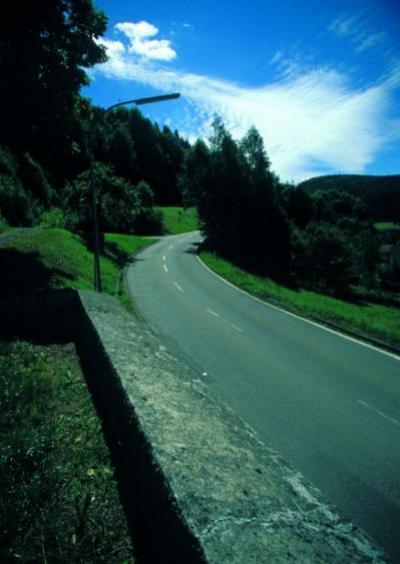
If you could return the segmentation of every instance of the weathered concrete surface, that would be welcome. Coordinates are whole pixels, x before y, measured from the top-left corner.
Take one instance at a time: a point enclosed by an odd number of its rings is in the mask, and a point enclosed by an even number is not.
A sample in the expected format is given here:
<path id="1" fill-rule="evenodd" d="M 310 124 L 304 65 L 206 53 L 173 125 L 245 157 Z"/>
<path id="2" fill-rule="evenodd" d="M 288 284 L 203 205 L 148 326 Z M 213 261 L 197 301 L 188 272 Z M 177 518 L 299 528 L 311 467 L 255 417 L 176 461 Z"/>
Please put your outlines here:
<path id="1" fill-rule="evenodd" d="M 83 308 L 79 325 L 81 333 L 81 350 L 94 394 L 100 398 L 100 410 L 109 426 L 113 427 L 111 442 L 117 445 L 116 461 L 122 471 L 128 513 L 132 513 L 135 530 L 141 529 L 136 542 L 148 545 L 139 549 L 140 554 L 150 561 L 235 563 L 268 562 L 383 562 L 384 557 L 365 534 L 340 518 L 321 498 L 321 494 L 284 463 L 277 454 L 259 441 L 254 433 L 224 405 L 216 401 L 208 394 L 206 386 L 187 368 L 169 355 L 150 332 L 111 298 L 90 292 L 79 292 Z"/>

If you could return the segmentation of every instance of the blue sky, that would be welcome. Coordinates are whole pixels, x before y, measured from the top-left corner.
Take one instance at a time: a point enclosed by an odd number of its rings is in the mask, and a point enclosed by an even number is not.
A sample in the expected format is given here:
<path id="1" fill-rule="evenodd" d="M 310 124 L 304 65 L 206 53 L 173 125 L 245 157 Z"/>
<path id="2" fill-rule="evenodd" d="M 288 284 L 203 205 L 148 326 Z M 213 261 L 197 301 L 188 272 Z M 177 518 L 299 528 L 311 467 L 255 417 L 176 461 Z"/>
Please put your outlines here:
<path id="1" fill-rule="evenodd" d="M 107 49 L 110 61 L 91 70 L 92 84 L 83 91 L 98 105 L 105 107 L 122 100 L 176 91 L 183 95 L 179 100 L 141 107 L 144 114 L 161 125 L 166 124 L 192 141 L 199 137 L 207 139 L 215 112 L 220 115 L 235 138 L 240 138 L 251 125 L 255 125 L 262 135 L 274 170 L 284 180 L 296 182 L 320 174 L 343 173 L 372 174 L 400 174 L 400 3 L 394 0 L 274 0 L 231 1 L 226 0 L 193 2 L 181 0 L 134 2 L 130 0 L 95 0 L 96 5 L 105 11 L 109 19 L 108 29 L 102 41 Z"/>

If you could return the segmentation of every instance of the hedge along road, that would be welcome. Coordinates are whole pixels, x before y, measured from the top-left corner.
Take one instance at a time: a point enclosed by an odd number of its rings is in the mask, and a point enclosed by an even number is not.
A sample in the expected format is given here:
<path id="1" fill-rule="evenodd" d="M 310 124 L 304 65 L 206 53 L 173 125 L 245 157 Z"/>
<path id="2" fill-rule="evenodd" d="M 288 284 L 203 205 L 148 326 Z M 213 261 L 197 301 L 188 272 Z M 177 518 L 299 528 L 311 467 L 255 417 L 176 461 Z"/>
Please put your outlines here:
<path id="1" fill-rule="evenodd" d="M 165 344 L 170 352 L 190 365 L 209 386 L 213 394 L 221 399 L 258 432 L 261 439 L 276 450 L 296 469 L 321 490 L 328 500 L 338 508 L 340 513 L 368 532 L 394 561 L 400 561 L 400 364 L 400 358 L 263 303 L 236 289 L 209 271 L 200 261 L 195 252 L 195 246 L 201 239 L 198 232 L 167 237 L 139 254 L 127 273 L 127 283 L 138 313 Z"/>

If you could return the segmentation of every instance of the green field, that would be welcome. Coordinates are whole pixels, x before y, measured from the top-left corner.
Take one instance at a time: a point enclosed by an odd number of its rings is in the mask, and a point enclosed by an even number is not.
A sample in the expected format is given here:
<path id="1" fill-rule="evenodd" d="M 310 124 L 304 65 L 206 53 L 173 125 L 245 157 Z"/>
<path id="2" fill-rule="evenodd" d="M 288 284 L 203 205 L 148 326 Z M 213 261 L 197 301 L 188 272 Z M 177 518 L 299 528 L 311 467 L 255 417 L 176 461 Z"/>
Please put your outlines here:
<path id="1" fill-rule="evenodd" d="M 79 236 L 62 229 L 39 229 L 27 235 L 20 235 L 0 243 L 0 259 L 2 266 L 2 276 L 0 280 L 0 292 L 21 291 L 36 289 L 64 288 L 69 287 L 79 289 L 93 289 L 93 253 L 89 252 Z M 121 271 L 129 256 L 154 243 L 154 239 L 129 235 L 105 234 L 105 249 L 100 261 L 103 287 L 103 291 L 121 298 L 122 303 L 127 301 L 123 294 L 123 289 L 120 283 Z"/>
<path id="2" fill-rule="evenodd" d="M 277 305 L 306 317 L 322 321 L 332 322 L 350 331 L 355 331 L 380 340 L 390 345 L 400 346 L 400 300 L 397 307 L 365 302 L 360 304 L 347 301 L 306 290 L 294 290 L 279 284 L 269 279 L 254 275 L 239 268 L 230 262 L 208 252 L 202 252 L 201 257 L 205 264 L 221 276 L 236 286 L 261 299 Z"/>
<path id="3" fill-rule="evenodd" d="M 5 562 L 113 562 L 132 562 L 132 546 L 128 527 L 119 499 L 116 482 L 108 451 L 103 439 L 101 425 L 80 369 L 78 358 L 73 345 L 54 345 L 40 346 L 18 341 L 0 342 L 0 484 L 1 492 L 0 515 L 1 528 L 0 561 Z"/>
<path id="4" fill-rule="evenodd" d="M 379 222 L 374 224 L 375 228 L 379 230 L 385 231 L 386 230 L 400 230 L 400 224 L 392 222 Z"/>
<path id="5" fill-rule="evenodd" d="M 181 207 L 156 207 L 156 210 L 161 212 L 163 217 L 163 229 L 166 234 L 178 234 L 193 231 L 199 229 L 199 223 L 196 208 L 191 208 L 185 209 Z"/>

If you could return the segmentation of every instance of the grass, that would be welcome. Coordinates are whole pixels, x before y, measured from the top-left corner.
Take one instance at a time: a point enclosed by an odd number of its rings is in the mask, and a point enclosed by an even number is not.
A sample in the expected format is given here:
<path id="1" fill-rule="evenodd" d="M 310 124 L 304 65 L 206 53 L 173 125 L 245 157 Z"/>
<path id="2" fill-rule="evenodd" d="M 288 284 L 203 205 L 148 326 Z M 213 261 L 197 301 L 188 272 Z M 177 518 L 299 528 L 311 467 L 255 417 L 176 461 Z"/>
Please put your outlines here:
<path id="1" fill-rule="evenodd" d="M 73 346 L 36 346 L 21 342 L 0 343 L 0 561 L 51 562 L 132 562 L 132 548 L 125 518 L 119 501 L 108 452 L 102 436 L 100 423 L 92 405 Z M 93 289 L 93 254 L 89 252 L 80 237 L 62 229 L 37 229 L 0 242 L 0 263 L 2 267 L 0 294 L 39 289 L 66 288 Z M 106 234 L 101 266 L 104 292 L 117 296 L 126 306 L 129 301 L 121 283 L 121 273 L 129 256 L 153 243 L 155 239 L 117 234 Z"/>
<path id="2" fill-rule="evenodd" d="M 157 207 L 156 209 L 162 213 L 163 219 L 163 229 L 166 234 L 178 234 L 193 231 L 199 229 L 199 223 L 196 208 L 191 208 L 185 209 L 181 207 Z"/>
<path id="3" fill-rule="evenodd" d="M 202 252 L 201 257 L 205 264 L 221 276 L 236 286 L 261 299 L 281 306 L 302 316 L 335 323 L 350 331 L 360 332 L 364 334 L 378 339 L 390 345 L 400 346 L 400 307 L 392 307 L 375 303 L 365 302 L 361 304 L 354 303 L 306 290 L 293 290 L 277 283 L 270 279 L 254 275 L 239 268 L 230 262 L 221 258 L 211 252 Z"/>
<path id="4" fill-rule="evenodd" d="M 379 222 L 374 224 L 376 229 L 384 231 L 387 230 L 400 230 L 400 224 L 392 222 Z"/>
<path id="5" fill-rule="evenodd" d="M 63 288 L 70 287 L 78 289 L 93 289 L 93 254 L 88 250 L 80 237 L 65 230 L 55 229 L 41 229 L 31 234 L 16 237 L 11 240 L 0 242 L 0 261 L 2 265 L 2 276 L 0 280 L 0 292 L 19 292 L 36 289 Z M 100 260 L 103 287 L 103 291 L 118 297 L 125 304 L 127 299 L 121 284 L 121 270 L 124 266 L 129 256 L 155 242 L 153 239 L 129 235 L 111 234 L 106 234 L 104 253 Z"/>
<path id="6" fill-rule="evenodd" d="M 0 343 L 0 492 L 0 562 L 132 562 L 132 547 L 128 528 L 119 499 L 108 451 L 103 440 L 100 423 L 83 379 L 73 345 L 36 346 L 25 342 L 14 341 Z"/>

